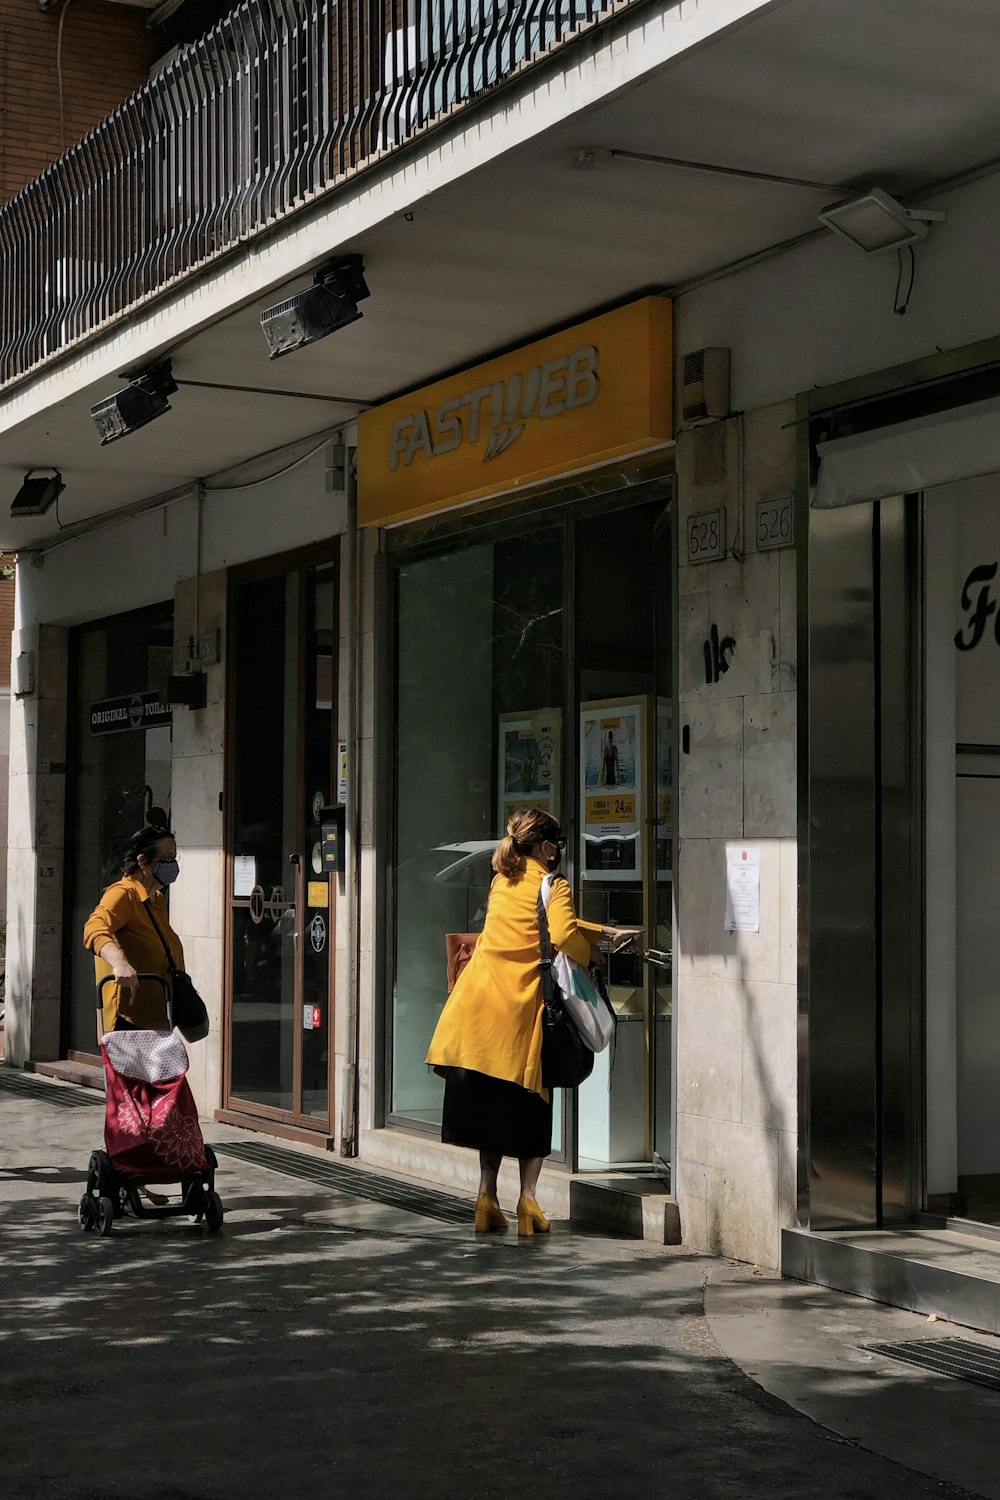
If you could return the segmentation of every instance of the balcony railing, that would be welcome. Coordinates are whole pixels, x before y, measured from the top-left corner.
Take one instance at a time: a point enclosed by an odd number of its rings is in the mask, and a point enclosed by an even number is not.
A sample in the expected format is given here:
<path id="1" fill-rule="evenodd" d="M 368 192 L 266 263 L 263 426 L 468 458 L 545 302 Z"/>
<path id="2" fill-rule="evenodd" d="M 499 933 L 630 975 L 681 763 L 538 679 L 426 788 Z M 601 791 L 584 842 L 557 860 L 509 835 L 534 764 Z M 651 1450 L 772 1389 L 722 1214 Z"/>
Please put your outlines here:
<path id="1" fill-rule="evenodd" d="M 248 0 L 0 209 L 0 384 L 9 382 L 174 281 L 292 212 L 383 149 L 402 143 L 444 111 L 487 91 L 578 29 L 621 6 L 613 0 Z"/>

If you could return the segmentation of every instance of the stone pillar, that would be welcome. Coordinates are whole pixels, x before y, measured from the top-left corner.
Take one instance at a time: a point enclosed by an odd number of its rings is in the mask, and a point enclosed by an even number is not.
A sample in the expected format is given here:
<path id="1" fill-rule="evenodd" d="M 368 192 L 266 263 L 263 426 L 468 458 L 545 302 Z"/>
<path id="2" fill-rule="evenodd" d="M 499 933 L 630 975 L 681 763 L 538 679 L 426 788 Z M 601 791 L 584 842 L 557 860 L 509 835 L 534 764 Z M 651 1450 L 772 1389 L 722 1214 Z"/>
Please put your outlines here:
<path id="1" fill-rule="evenodd" d="M 192 1088 L 202 1116 L 209 1117 L 222 1102 L 224 921 L 224 817 L 221 800 L 224 786 L 225 684 L 227 577 L 225 569 L 202 576 L 198 582 L 197 633 L 219 631 L 221 646 L 219 663 L 207 667 L 207 707 L 195 710 L 175 705 L 173 712 L 171 815 L 182 870 L 170 896 L 171 923 L 183 941 L 186 967 L 208 1007 L 211 1024 L 210 1037 L 190 1046 Z M 195 630 L 195 579 L 180 581 L 175 590 L 175 671 L 182 671 Z"/>
<path id="2" fill-rule="evenodd" d="M 781 1228 L 795 1221 L 797 993 L 796 550 L 759 551 L 755 539 L 756 503 L 795 494 L 795 406 L 790 402 L 682 433 L 678 437 L 679 534 L 682 552 L 678 573 L 679 723 L 688 727 L 690 753 L 680 755 L 675 1014 L 677 1029 L 677 1128 L 675 1181 L 685 1244 L 774 1267 L 779 1263 Z M 731 934 L 725 930 L 727 849 L 744 843 L 760 849 L 760 932 Z M 729 554 L 724 561 L 687 566 L 685 544 L 688 516 L 723 505 L 727 510 Z M 706 683 L 705 647 L 713 628 L 736 641 L 728 671 Z"/>
<path id="3" fill-rule="evenodd" d="M 64 835 L 66 770 L 68 631 L 58 626 L 40 625 L 13 632 L 12 659 L 31 658 L 34 685 L 12 699 L 9 794 L 5 1049 L 8 1062 L 16 1066 L 58 1058 L 60 1047 L 63 943 Z M 15 677 L 15 689 L 28 685 Z"/>

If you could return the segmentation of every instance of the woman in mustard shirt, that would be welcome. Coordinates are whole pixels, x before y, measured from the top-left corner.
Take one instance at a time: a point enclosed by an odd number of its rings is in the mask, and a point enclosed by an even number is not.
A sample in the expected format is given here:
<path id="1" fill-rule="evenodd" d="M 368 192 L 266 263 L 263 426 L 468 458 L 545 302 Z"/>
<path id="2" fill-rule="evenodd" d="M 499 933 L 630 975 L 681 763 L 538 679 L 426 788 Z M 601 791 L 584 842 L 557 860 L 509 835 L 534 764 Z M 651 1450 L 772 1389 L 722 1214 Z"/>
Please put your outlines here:
<path id="1" fill-rule="evenodd" d="M 479 1150 L 481 1174 L 475 1217 L 477 1232 L 507 1227 L 497 1196 L 498 1174 L 503 1156 L 518 1157 L 521 1189 L 517 1210 L 519 1234 L 546 1233 L 550 1227 L 535 1198 L 542 1161 L 551 1152 L 552 1100 L 542 1081 L 542 1003 L 537 899 L 543 878 L 557 868 L 566 842 L 555 818 L 539 809 L 514 813 L 491 861 L 495 873 L 483 931 L 440 1016 L 426 1061 L 446 1076 L 442 1141 Z M 583 965 L 601 959 L 594 945 L 602 936 L 619 945 L 637 932 L 578 920 L 567 880 L 553 882 L 547 916 L 551 945 Z"/>
<path id="2" fill-rule="evenodd" d="M 137 972 L 161 974 L 169 982 L 168 957 L 156 926 L 168 945 L 176 969 L 184 970 L 183 944 L 170 927 L 163 892 L 179 874 L 176 842 L 167 829 L 147 826 L 135 834 L 127 847 L 122 879 L 109 886 L 84 926 L 83 945 L 94 953 L 97 982 L 112 974 L 116 982 L 103 988 L 103 1032 L 130 1027 L 164 1030 L 168 1022 L 163 986 L 137 981 Z"/>

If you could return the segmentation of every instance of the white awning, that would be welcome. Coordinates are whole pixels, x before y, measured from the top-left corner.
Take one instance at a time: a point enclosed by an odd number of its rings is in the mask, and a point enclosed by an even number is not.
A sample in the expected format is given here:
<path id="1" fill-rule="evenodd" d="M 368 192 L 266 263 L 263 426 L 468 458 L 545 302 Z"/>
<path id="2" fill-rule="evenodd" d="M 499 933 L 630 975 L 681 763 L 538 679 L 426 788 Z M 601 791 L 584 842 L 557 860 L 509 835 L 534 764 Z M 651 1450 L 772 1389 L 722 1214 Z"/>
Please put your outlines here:
<path id="1" fill-rule="evenodd" d="M 946 483 L 1000 471 L 1000 397 L 990 399 L 817 445 L 821 463 L 818 483 L 811 504 L 817 508 L 835 508 L 924 490 Z"/>

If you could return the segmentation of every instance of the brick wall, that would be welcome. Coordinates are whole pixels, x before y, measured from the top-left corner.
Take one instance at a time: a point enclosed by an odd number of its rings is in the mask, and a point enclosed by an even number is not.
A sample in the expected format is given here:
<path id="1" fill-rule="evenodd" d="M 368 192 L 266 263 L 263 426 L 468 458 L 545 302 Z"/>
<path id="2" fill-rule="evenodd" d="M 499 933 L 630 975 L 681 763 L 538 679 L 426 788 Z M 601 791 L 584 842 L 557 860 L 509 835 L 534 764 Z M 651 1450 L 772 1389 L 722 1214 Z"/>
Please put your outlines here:
<path id="1" fill-rule="evenodd" d="M 56 60 L 60 7 L 42 11 L 36 0 L 0 0 L 0 202 L 12 196 L 61 154 L 59 97 Z M 146 29 L 146 12 L 101 0 L 70 0 L 63 30 L 62 63 L 67 148 L 72 145 L 146 81 L 157 47 L 152 34 Z"/>

